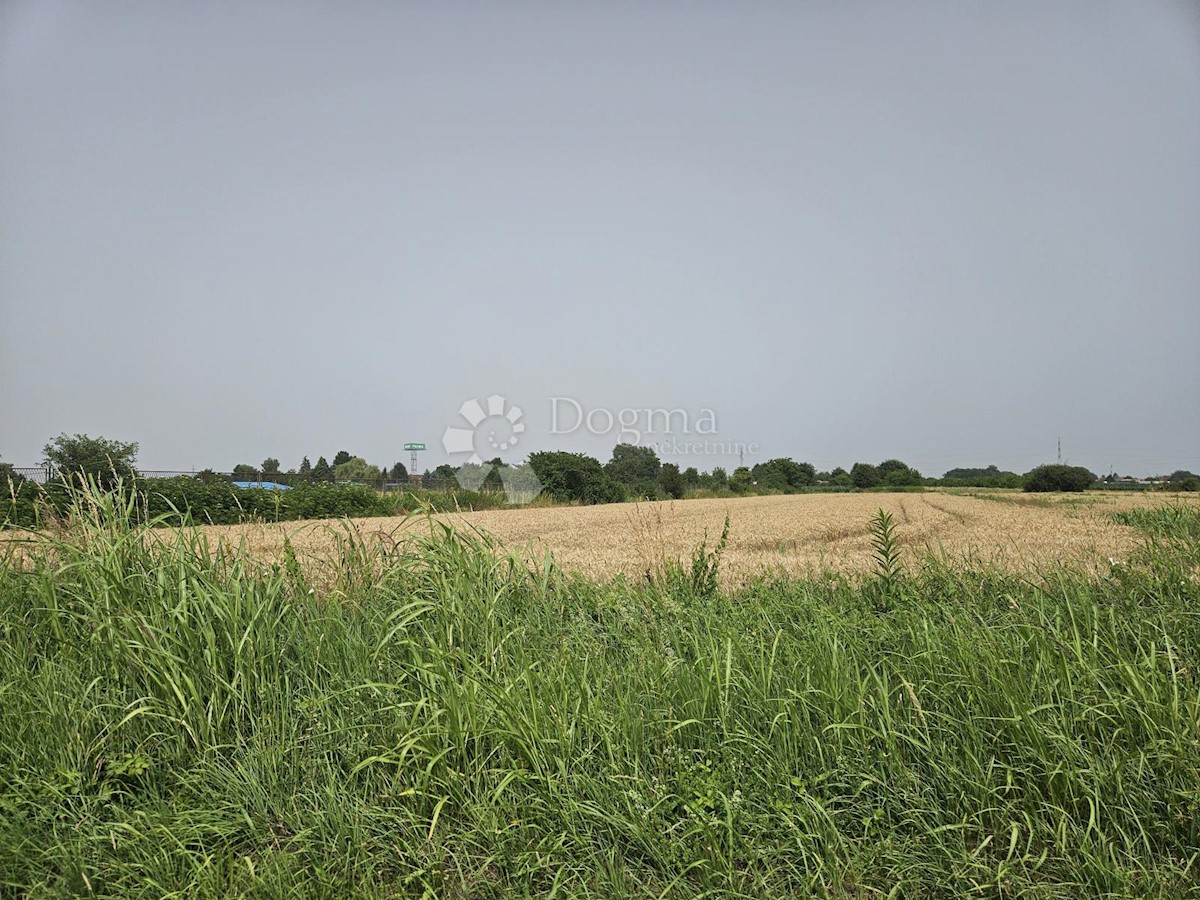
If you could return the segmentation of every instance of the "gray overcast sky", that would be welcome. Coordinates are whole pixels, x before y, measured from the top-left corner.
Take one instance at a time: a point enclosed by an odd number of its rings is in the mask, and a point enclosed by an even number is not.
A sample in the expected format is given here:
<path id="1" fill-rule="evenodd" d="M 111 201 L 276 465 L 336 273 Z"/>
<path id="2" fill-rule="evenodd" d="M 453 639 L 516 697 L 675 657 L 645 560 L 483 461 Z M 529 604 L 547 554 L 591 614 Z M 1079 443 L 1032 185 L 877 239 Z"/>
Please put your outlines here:
<path id="1" fill-rule="evenodd" d="M 1026 469 L 1054 458 L 1058 436 L 1071 463 L 1140 474 L 1200 467 L 1200 23 L 1191 3 L 976 3 L 338 4 L 6 3 L 0 11 L 0 456 L 33 465 L 47 439 L 65 430 L 140 441 L 143 468 L 227 468 L 276 455 L 288 467 L 345 448 L 380 464 L 406 458 L 404 440 L 429 443 L 422 467 L 447 461 L 440 442 L 463 400 L 499 393 L 524 409 L 523 450 L 557 447 L 607 457 L 617 435 L 551 434 L 550 397 L 573 397 L 584 410 L 664 407 L 715 411 L 719 441 L 757 445 L 746 462 L 787 455 L 825 468 L 898 455 L 931 475 L 960 464 Z M 677 462 L 730 466 L 736 457 L 691 455 Z"/>

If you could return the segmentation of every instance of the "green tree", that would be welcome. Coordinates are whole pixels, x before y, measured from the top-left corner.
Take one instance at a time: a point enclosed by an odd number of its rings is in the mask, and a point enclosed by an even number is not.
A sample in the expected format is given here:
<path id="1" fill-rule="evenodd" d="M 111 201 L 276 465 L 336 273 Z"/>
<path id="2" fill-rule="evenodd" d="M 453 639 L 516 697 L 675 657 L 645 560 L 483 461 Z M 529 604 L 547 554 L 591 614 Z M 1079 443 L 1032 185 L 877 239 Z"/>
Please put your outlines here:
<path id="1" fill-rule="evenodd" d="M 482 489 L 492 491 L 501 491 L 505 488 L 500 471 L 508 466 L 500 457 L 496 457 L 484 463 L 489 470 L 483 480 Z"/>
<path id="2" fill-rule="evenodd" d="M 855 488 L 865 489 L 877 486 L 881 482 L 881 477 L 877 468 L 873 465 L 859 462 L 854 464 L 851 469 L 850 474 L 851 482 Z"/>
<path id="3" fill-rule="evenodd" d="M 801 487 L 812 484 L 815 479 L 815 469 L 810 463 L 798 463 L 789 458 L 777 458 L 755 465 L 751 471 L 753 477 L 760 487 L 772 490 L 785 491 L 793 491 Z"/>
<path id="4" fill-rule="evenodd" d="M 673 463 L 666 463 L 661 466 L 659 478 L 659 484 L 665 494 L 670 497 L 676 499 L 683 498 L 685 491 L 685 485 L 678 465 Z"/>
<path id="5" fill-rule="evenodd" d="M 332 464 L 335 468 L 340 465 L 350 461 L 353 457 L 347 450 L 340 450 L 335 456 Z"/>
<path id="6" fill-rule="evenodd" d="M 958 467 L 944 472 L 943 479 L 949 479 L 957 481 L 964 481 L 989 478 L 1002 474 L 996 465 L 990 465 L 985 468 Z"/>
<path id="7" fill-rule="evenodd" d="M 890 459 L 882 462 L 877 468 L 882 484 L 889 486 L 901 486 L 920 485 L 923 481 L 920 473 L 899 459 Z"/>
<path id="8" fill-rule="evenodd" d="M 530 454 L 528 461 L 547 495 L 559 500 L 579 502 L 587 504 L 618 502 L 624 499 L 625 493 L 622 485 L 606 473 L 598 460 L 583 454 L 558 451 L 544 451 Z"/>
<path id="9" fill-rule="evenodd" d="M 364 459 L 360 457 L 351 457 L 351 458 L 333 467 L 335 478 L 338 482 L 348 482 L 364 484 L 378 484 L 383 475 L 378 467 L 370 464 Z"/>
<path id="10" fill-rule="evenodd" d="M 12 464 L 0 462 L 0 492 L 9 491 L 11 487 L 17 485 L 26 480 L 22 475 L 16 473 Z"/>
<path id="11" fill-rule="evenodd" d="M 307 456 L 304 456 L 299 468 L 298 473 L 302 478 L 307 480 L 311 474 L 313 468 Z"/>
<path id="12" fill-rule="evenodd" d="M 457 475 L 454 467 L 448 464 L 441 464 L 436 468 L 432 474 L 432 484 L 429 486 L 442 490 L 451 490 L 458 487 Z"/>
<path id="13" fill-rule="evenodd" d="M 1026 492 L 1049 492 L 1053 491 L 1080 492 L 1087 490 L 1097 480 L 1095 474 L 1083 467 L 1055 464 L 1048 464 L 1037 467 L 1026 474 L 1023 487 Z"/>
<path id="14" fill-rule="evenodd" d="M 503 471 L 502 484 L 508 503 L 527 503 L 533 501 L 541 491 L 541 485 L 532 467 L 527 462 L 505 467 Z"/>
<path id="15" fill-rule="evenodd" d="M 451 470 L 451 481 L 442 486 L 451 488 L 460 487 L 466 490 L 482 490 L 488 474 L 488 468 L 482 464 L 466 462 Z"/>
<path id="16" fill-rule="evenodd" d="M 125 442 L 98 437 L 93 438 L 83 434 L 68 435 L 63 433 L 43 447 L 44 464 L 52 468 L 58 476 L 77 481 L 86 481 L 88 477 L 93 477 L 101 487 L 112 488 L 119 479 L 129 480 L 137 475 L 133 465 L 140 446 L 135 442 Z"/>
<path id="17" fill-rule="evenodd" d="M 830 472 L 830 484 L 835 486 L 844 487 L 849 487 L 853 486 L 853 480 L 851 474 L 841 467 L 837 467 Z"/>
<path id="18" fill-rule="evenodd" d="M 728 481 L 728 486 L 731 491 L 738 494 L 744 494 L 749 492 L 754 485 L 753 477 L 749 467 L 741 466 L 735 469 Z"/>
<path id="19" fill-rule="evenodd" d="M 606 473 L 625 488 L 628 495 L 635 497 L 653 499 L 657 494 L 661 463 L 653 448 L 633 444 L 623 443 L 615 446 L 610 461 L 603 467 Z"/>
<path id="20" fill-rule="evenodd" d="M 331 467 L 324 456 L 319 456 L 317 463 L 312 468 L 310 475 L 310 479 L 315 482 L 328 482 L 333 480 L 333 471 Z"/>
<path id="21" fill-rule="evenodd" d="M 280 462 L 277 458 L 267 457 L 261 464 L 261 470 L 263 474 L 278 474 L 280 471 Z"/>
<path id="22" fill-rule="evenodd" d="M 983 468 L 975 467 L 963 467 L 951 469 L 945 472 L 941 480 L 945 486 L 968 486 L 998 488 L 1018 488 L 1023 486 L 1024 477 L 1016 473 L 1000 470 L 995 464 Z"/>
<path id="23" fill-rule="evenodd" d="M 728 483 L 728 476 L 726 470 L 722 467 L 714 467 L 709 476 L 713 487 L 718 490 L 727 487 Z"/>
<path id="24" fill-rule="evenodd" d="M 234 466 L 232 473 L 236 480 L 244 481 L 257 479 L 259 471 L 249 464 L 239 464 Z"/>
<path id="25" fill-rule="evenodd" d="M 392 467 L 389 472 L 390 480 L 397 483 L 408 483 L 408 472 L 406 467 L 403 463 L 398 461 Z"/>

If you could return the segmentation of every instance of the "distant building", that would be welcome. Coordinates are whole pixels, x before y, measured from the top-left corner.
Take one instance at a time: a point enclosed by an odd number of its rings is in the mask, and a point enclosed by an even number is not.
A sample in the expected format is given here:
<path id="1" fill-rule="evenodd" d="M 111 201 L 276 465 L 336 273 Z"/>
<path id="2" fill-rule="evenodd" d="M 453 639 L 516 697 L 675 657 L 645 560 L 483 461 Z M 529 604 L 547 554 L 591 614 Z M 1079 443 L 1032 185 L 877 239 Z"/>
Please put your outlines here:
<path id="1" fill-rule="evenodd" d="M 288 485 L 267 481 L 258 482 L 256 481 L 235 481 L 231 483 L 236 487 L 244 489 L 255 488 L 259 488 L 267 490 L 288 490 L 292 488 Z"/>

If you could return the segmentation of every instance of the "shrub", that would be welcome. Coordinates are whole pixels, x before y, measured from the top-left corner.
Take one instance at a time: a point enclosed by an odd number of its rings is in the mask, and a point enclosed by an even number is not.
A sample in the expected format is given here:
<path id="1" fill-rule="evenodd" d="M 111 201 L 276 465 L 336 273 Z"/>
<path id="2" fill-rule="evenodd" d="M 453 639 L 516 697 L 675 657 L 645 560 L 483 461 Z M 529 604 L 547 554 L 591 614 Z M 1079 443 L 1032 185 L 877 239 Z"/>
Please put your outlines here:
<path id="1" fill-rule="evenodd" d="M 751 471 L 754 480 L 760 488 L 789 492 L 815 483 L 815 468 L 808 462 L 798 463 L 789 458 L 777 458 L 755 465 Z"/>
<path id="2" fill-rule="evenodd" d="M 554 451 L 544 451 L 531 454 L 528 461 L 542 485 L 545 494 L 557 500 L 590 504 L 620 502 L 625 498 L 624 488 L 604 471 L 598 460 L 583 454 Z"/>
<path id="3" fill-rule="evenodd" d="M 685 492 L 685 485 L 678 465 L 673 463 L 667 463 L 662 465 L 659 478 L 659 484 L 666 495 L 674 499 L 679 499 L 683 497 Z"/>
<path id="4" fill-rule="evenodd" d="M 269 490 L 258 488 L 239 488 L 222 481 L 200 481 L 191 478 L 141 479 L 137 488 L 145 497 L 146 510 L 151 517 L 166 516 L 177 522 L 186 514 L 196 523 L 233 524 L 254 518 L 276 521 L 317 518 L 362 517 L 391 514 L 395 509 L 374 489 L 357 485 L 334 485 L 326 483 L 302 484 L 287 490 Z"/>
<path id="5" fill-rule="evenodd" d="M 1084 467 L 1055 464 L 1041 465 L 1027 473 L 1024 480 L 1023 489 L 1027 492 L 1045 492 L 1056 491 L 1079 492 L 1085 491 L 1097 480 L 1095 475 Z"/>
<path id="6" fill-rule="evenodd" d="M 748 493 L 753 486 L 753 477 L 749 468 L 742 466 L 738 466 L 728 480 L 728 486 L 729 490 L 736 494 L 743 494 Z"/>
<path id="7" fill-rule="evenodd" d="M 289 490 L 270 490 L 254 487 L 241 489 L 220 478 L 203 479 L 196 478 L 140 479 L 135 482 L 138 498 L 136 507 L 140 516 L 161 520 L 158 524 L 178 525 L 188 521 L 199 524 L 229 525 L 252 520 L 281 521 L 349 517 L 397 516 L 428 509 L 434 512 L 496 508 L 507 503 L 504 492 L 460 490 L 425 492 L 399 491 L 384 495 L 369 487 L 351 484 L 301 483 Z M 71 506 L 72 489 L 59 481 L 44 485 L 25 480 L 0 495 L 0 525 L 35 527 L 45 524 L 48 516 L 65 517 Z"/>
<path id="8" fill-rule="evenodd" d="M 996 465 L 990 465 L 985 468 L 957 468 L 946 471 L 940 481 L 941 486 L 952 487 L 1018 488 L 1023 486 L 1023 477 L 1016 473 L 1000 470 Z"/>
<path id="9" fill-rule="evenodd" d="M 661 463 L 653 448 L 625 443 L 614 446 L 611 460 L 605 467 L 605 472 L 612 478 L 626 487 L 631 494 L 635 496 L 653 496 L 655 492 L 654 486 L 659 478 Z"/>
<path id="10" fill-rule="evenodd" d="M 382 481 L 382 473 L 379 467 L 370 464 L 364 459 L 360 457 L 354 457 L 334 466 L 334 471 L 337 481 L 344 482 L 353 482 L 367 484 L 377 484 Z"/>
<path id="11" fill-rule="evenodd" d="M 851 475 L 841 467 L 837 467 L 829 473 L 829 481 L 831 485 L 838 487 L 853 487 L 853 480 Z"/>
<path id="12" fill-rule="evenodd" d="M 947 487 L 973 487 L 997 489 L 1002 488 L 1022 488 L 1024 483 L 1024 476 L 1015 473 L 1005 472 L 995 476 L 973 477 L 964 478 L 946 477 L 939 479 L 930 479 L 931 484 Z"/>
<path id="13" fill-rule="evenodd" d="M 879 464 L 878 469 L 883 484 L 892 487 L 915 486 L 922 484 L 922 477 L 918 470 L 911 467 L 899 459 L 890 459 Z"/>
<path id="14" fill-rule="evenodd" d="M 850 474 L 851 479 L 853 486 L 862 489 L 872 488 L 881 482 L 881 476 L 878 469 L 873 465 L 859 462 L 853 465 Z"/>
<path id="15" fill-rule="evenodd" d="M 1200 490 L 1200 476 L 1186 470 L 1175 470 L 1161 485 L 1161 489 L 1173 491 L 1195 492 Z"/>
<path id="16" fill-rule="evenodd" d="M 13 481 L 0 482 L 0 525 L 16 525 L 30 527 L 36 524 L 38 517 L 38 506 L 43 496 L 41 485 L 28 481 Z"/>

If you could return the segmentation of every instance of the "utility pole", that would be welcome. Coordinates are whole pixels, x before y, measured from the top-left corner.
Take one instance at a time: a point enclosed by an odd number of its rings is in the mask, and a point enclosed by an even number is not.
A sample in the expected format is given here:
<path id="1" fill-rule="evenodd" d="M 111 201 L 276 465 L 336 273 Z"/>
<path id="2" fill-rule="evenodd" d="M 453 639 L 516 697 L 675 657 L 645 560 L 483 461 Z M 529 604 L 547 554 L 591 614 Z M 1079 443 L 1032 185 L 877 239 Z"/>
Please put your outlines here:
<path id="1" fill-rule="evenodd" d="M 1058 438 L 1057 460 L 1058 464 L 1062 465 L 1061 441 L 1061 437 Z"/>

